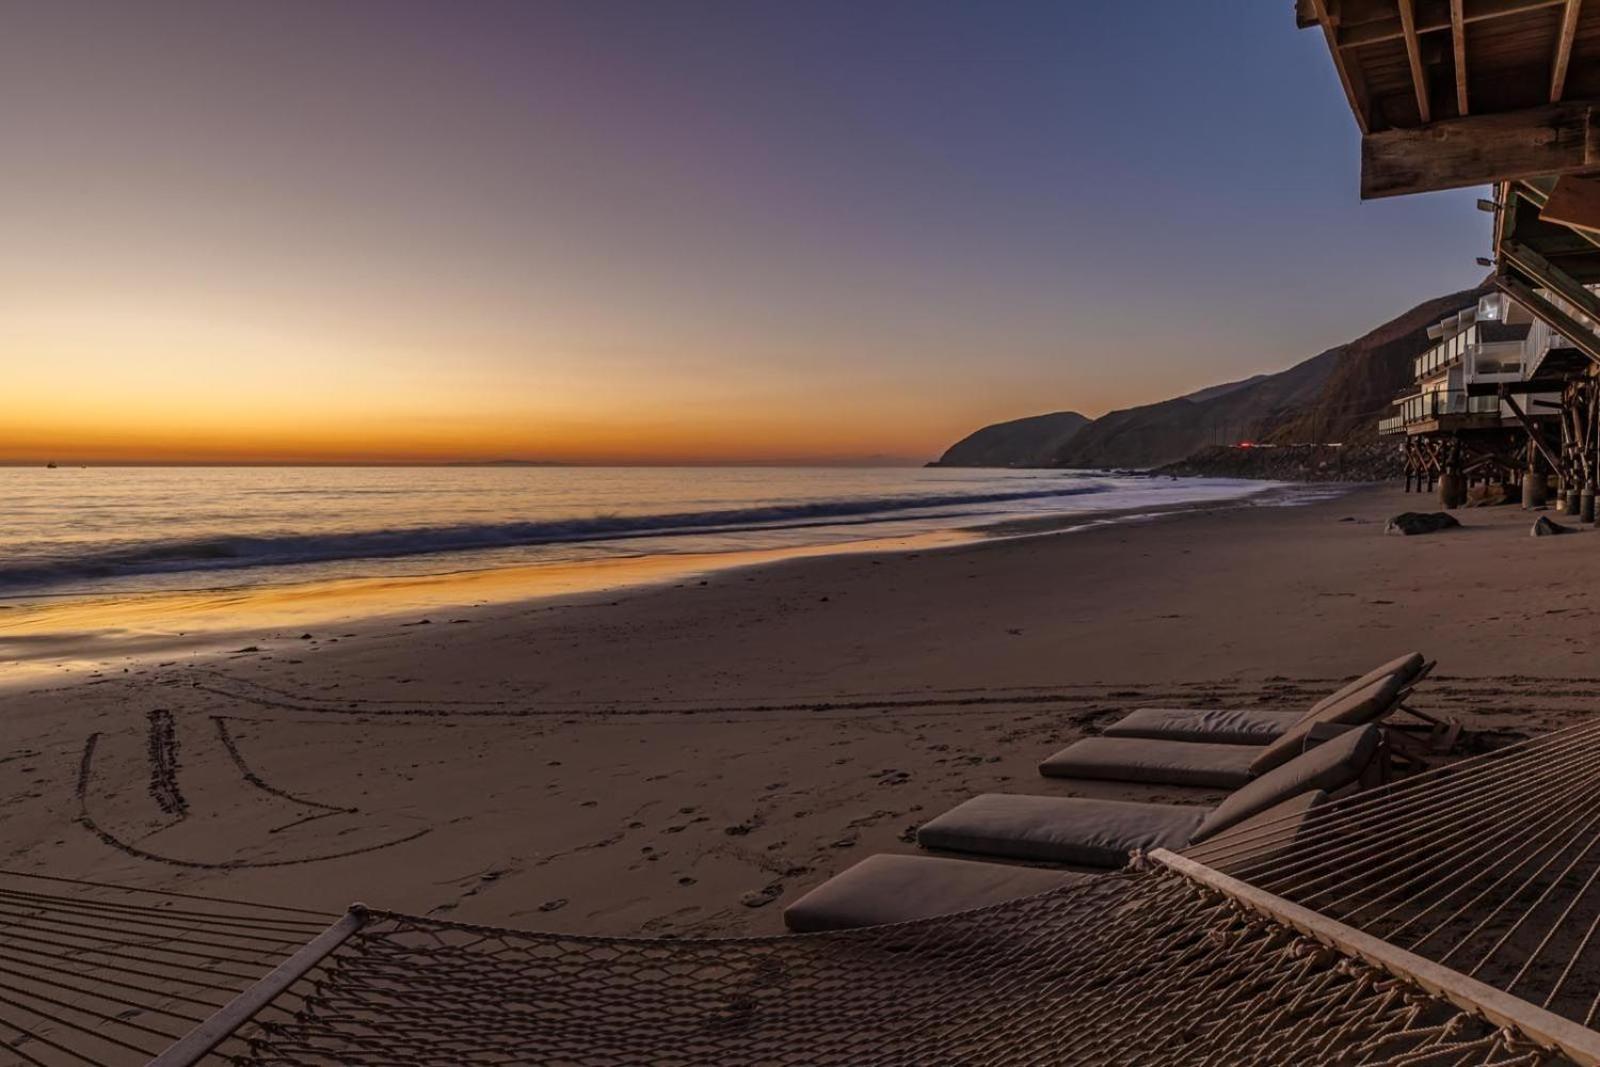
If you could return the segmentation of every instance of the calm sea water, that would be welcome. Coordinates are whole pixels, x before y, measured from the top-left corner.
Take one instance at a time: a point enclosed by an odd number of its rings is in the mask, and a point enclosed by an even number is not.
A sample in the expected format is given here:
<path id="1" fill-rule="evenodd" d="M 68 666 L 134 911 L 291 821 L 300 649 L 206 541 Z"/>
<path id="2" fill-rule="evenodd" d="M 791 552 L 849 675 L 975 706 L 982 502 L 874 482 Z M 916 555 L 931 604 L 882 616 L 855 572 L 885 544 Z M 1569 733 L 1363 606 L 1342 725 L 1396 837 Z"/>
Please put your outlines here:
<path id="1" fill-rule="evenodd" d="M 598 557 L 823 545 L 1054 515 L 1079 515 L 1244 498 L 1276 487 L 1271 483 L 1210 479 L 1164 479 L 1079 472 L 916 469 L 622 468 L 431 468 L 0 468 L 0 597 L 16 600 L 70 594 L 229 587 L 341 577 L 413 574 Z"/>

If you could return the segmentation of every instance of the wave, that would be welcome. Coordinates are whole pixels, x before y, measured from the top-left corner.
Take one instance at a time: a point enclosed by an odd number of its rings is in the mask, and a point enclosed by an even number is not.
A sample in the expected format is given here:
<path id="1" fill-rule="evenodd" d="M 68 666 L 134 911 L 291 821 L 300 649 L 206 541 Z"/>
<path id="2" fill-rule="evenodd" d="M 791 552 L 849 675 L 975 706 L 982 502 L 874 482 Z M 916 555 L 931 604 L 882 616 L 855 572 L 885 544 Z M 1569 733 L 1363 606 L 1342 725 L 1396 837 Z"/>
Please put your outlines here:
<path id="1" fill-rule="evenodd" d="M 31 587 L 70 581 L 139 575 L 379 559 L 604 541 L 848 525 L 900 519 L 943 517 L 925 513 L 945 509 L 1079 496 L 1104 492 L 1107 486 L 1091 483 L 1045 490 L 846 499 L 703 511 L 630 515 L 608 515 L 541 521 L 512 521 L 333 532 L 244 535 L 220 534 L 199 538 L 144 541 L 75 552 L 71 558 L 0 563 L 0 587 Z"/>

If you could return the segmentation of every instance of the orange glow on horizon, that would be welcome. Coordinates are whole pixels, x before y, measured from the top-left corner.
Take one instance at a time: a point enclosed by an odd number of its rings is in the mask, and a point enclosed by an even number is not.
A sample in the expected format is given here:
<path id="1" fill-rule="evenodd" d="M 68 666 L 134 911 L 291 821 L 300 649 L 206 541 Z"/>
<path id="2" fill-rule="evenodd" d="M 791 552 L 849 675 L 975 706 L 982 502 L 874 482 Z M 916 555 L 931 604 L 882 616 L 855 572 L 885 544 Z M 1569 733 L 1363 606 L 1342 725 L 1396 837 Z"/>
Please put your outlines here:
<path id="1" fill-rule="evenodd" d="M 0 322 L 0 366 L 7 368 L 0 396 L 0 463 L 435 463 L 513 461 L 582 464 L 921 463 L 984 423 L 1060 408 L 1033 399 L 1061 390 L 1026 382 L 997 391 L 979 362 L 959 378 L 921 376 L 890 359 L 882 366 L 836 357 L 828 362 L 768 352 L 745 365 L 730 351 L 707 355 L 672 337 L 650 352 L 643 343 L 600 350 L 562 343 L 452 342 L 425 334 L 403 342 L 315 322 L 289 323 L 267 331 L 233 307 L 187 316 L 177 304 L 123 301 L 37 303 L 30 314 Z"/>

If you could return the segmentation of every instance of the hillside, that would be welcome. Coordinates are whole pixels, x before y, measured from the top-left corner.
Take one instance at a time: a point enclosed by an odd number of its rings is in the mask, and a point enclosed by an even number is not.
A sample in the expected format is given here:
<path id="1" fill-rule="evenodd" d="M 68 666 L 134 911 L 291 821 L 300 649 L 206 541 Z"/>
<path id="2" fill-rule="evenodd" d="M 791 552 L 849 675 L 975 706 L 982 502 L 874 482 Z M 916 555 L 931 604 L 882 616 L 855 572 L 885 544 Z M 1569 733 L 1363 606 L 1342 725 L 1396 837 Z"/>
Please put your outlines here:
<path id="1" fill-rule="evenodd" d="M 951 467 L 1027 467 L 1050 466 L 1053 461 L 1090 420 L 1077 412 L 1066 411 L 1024 418 L 987 426 L 969 435 L 950 447 L 932 466 Z"/>
<path id="2" fill-rule="evenodd" d="M 1104 468 L 1149 468 L 1177 462 L 1217 445 L 1248 440 L 1282 444 L 1367 441 L 1375 437 L 1377 421 L 1399 390 L 1412 381 L 1411 359 L 1427 346 L 1426 328 L 1447 315 L 1473 304 L 1485 287 L 1450 294 L 1422 303 L 1354 340 L 1300 362 L 1282 371 L 1206 388 L 1181 397 L 1111 412 L 1077 429 L 1051 450 L 1048 435 L 1019 429 L 1057 416 L 1042 416 L 985 427 L 951 448 L 946 457 L 974 441 L 985 446 L 963 450 L 968 461 L 941 465 L 986 466 L 1047 466 Z"/>
<path id="3" fill-rule="evenodd" d="M 1316 403 L 1340 356 L 1337 349 L 1319 354 L 1284 371 L 1262 377 L 1249 384 L 1196 401 L 1185 397 L 1108 413 L 1086 428 L 1056 456 L 1054 465 L 1074 467 L 1152 467 L 1183 458 L 1208 445 L 1261 437 L 1284 413 L 1306 408 Z"/>

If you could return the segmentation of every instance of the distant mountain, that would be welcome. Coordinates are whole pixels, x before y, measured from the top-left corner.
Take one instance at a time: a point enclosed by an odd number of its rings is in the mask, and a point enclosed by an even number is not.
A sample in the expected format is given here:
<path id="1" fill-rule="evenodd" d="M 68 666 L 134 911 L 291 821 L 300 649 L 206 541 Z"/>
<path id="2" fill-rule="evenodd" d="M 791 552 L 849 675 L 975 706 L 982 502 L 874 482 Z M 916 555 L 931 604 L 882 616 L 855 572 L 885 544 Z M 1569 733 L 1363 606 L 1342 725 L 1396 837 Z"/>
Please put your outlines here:
<path id="1" fill-rule="evenodd" d="M 1399 392 L 1415 383 L 1412 359 L 1428 347 L 1427 328 L 1447 316 L 1475 304 L 1480 297 L 1494 290 L 1487 279 L 1483 285 L 1425 302 L 1338 349 L 1340 356 L 1317 401 L 1299 410 L 1287 412 L 1259 435 L 1264 440 L 1281 443 L 1305 441 L 1365 441 L 1376 437 L 1376 424 Z"/>
<path id="2" fill-rule="evenodd" d="M 954 444 L 931 466 L 948 467 L 1033 467 L 1053 465 L 1054 459 L 1091 420 L 1076 412 L 1066 411 L 1023 418 L 984 427 Z"/>
<path id="3" fill-rule="evenodd" d="M 1245 379 L 1204 388 L 1185 395 L 1181 398 L 1197 403 L 1220 397 L 1229 393 L 1249 386 L 1271 375 L 1261 373 Z"/>
<path id="4" fill-rule="evenodd" d="M 1488 288 L 1480 286 L 1424 302 L 1357 339 L 1328 350 L 1281 371 L 1202 389 L 1184 396 L 1109 413 L 1085 425 L 1079 424 L 1063 439 L 1052 443 L 1044 432 L 1029 433 L 1021 428 L 1060 416 L 1040 416 L 984 428 L 951 448 L 938 465 L 1122 468 L 1156 467 L 1182 460 L 1204 448 L 1246 440 L 1276 443 L 1360 442 L 1375 436 L 1377 421 L 1400 389 L 1412 382 L 1411 358 L 1427 347 L 1426 328 L 1446 316 L 1472 305 Z M 948 462 L 956 453 L 964 462 Z"/>
<path id="5" fill-rule="evenodd" d="M 1193 400 L 1184 397 L 1109 413 L 1096 420 L 1055 457 L 1054 465 L 1074 467 L 1151 467 L 1181 459 L 1207 445 L 1260 437 L 1267 425 L 1285 412 L 1308 406 L 1318 398 L 1339 357 L 1338 348 L 1320 354 L 1277 374 L 1265 375 L 1244 384 Z"/>

